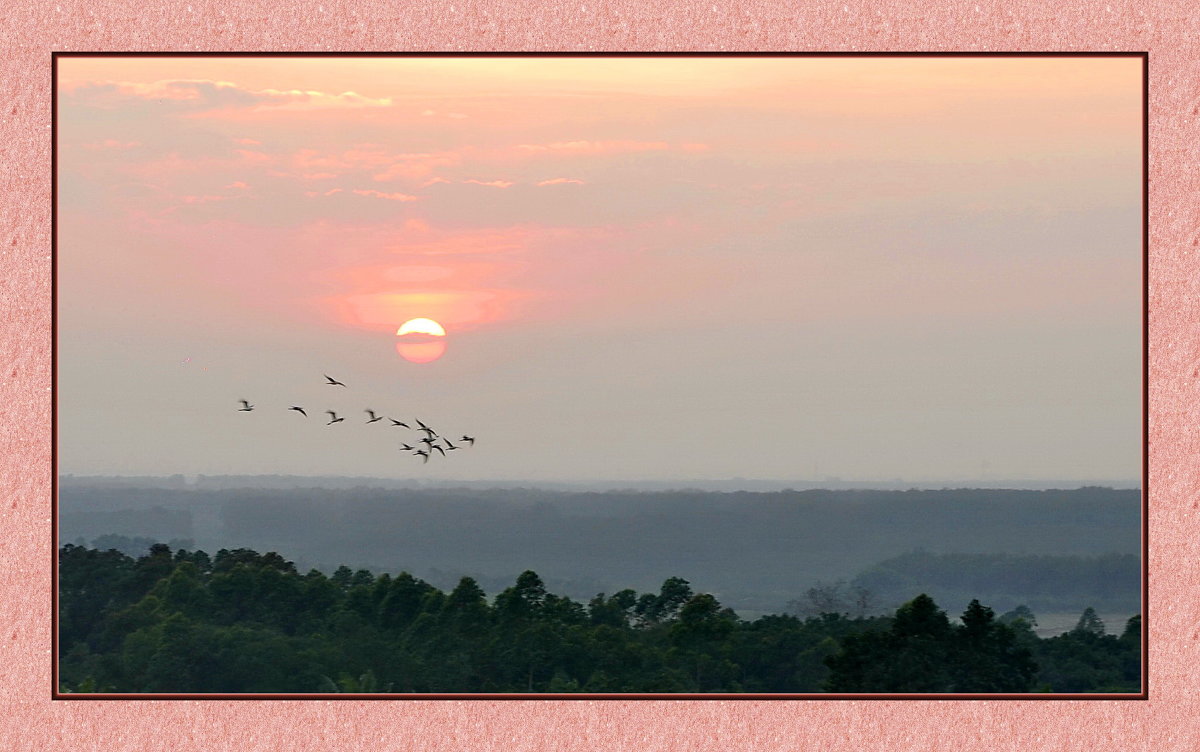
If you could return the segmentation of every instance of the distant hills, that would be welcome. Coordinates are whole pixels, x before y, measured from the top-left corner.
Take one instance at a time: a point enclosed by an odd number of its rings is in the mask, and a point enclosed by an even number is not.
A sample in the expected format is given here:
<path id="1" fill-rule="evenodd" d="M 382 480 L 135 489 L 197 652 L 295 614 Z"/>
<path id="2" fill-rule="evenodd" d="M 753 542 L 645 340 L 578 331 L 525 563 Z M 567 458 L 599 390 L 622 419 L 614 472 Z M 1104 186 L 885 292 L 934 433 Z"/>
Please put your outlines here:
<path id="1" fill-rule="evenodd" d="M 1066 489 L 1094 486 L 1128 490 L 1140 488 L 1140 480 L 1053 479 L 1049 480 L 1025 479 L 892 480 L 860 481 L 829 477 L 820 479 L 747 479 L 743 478 L 651 480 L 639 479 L 589 479 L 566 481 L 542 480 L 479 480 L 469 481 L 438 479 L 434 476 L 422 478 L 393 478 L 350 476 L 250 475 L 102 476 L 65 474 L 58 477 L 62 487 L 99 487 L 166 488 L 201 490 L 314 488 L 342 489 L 367 487 L 392 489 L 441 488 L 506 489 L 523 488 L 568 491 L 636 490 L 645 491 L 703 490 L 725 492 L 746 491 L 821 490 L 890 490 L 972 488 L 1031 490 Z"/>
<path id="2" fill-rule="evenodd" d="M 997 554 L 1080 557 L 1139 553 L 1141 503 L 1139 490 L 1087 487 L 1068 490 L 965 489 L 927 490 L 801 490 L 762 492 L 664 491 L 572 491 L 519 488 L 406 488 L 352 487 L 222 488 L 184 482 L 172 488 L 63 478 L 60 487 L 60 542 L 90 541 L 102 535 L 140 536 L 162 541 L 190 539 L 207 552 L 241 547 L 286 552 L 302 568 L 330 570 L 340 564 L 391 572 L 405 570 L 447 588 L 463 575 L 474 576 L 487 591 L 508 586 L 519 572 L 533 568 L 555 589 L 578 599 L 627 587 L 647 591 L 669 577 L 686 573 L 697 591 L 712 592 L 734 609 L 777 613 L 818 581 L 849 580 L 888 559 L 919 550 L 934 554 Z M 1007 580 L 989 591 L 987 577 L 970 580 L 972 598 L 1020 598 Z M 1041 592 L 1037 596 L 1076 611 L 1089 605 L 1083 592 L 1073 605 L 1070 592 Z M 1115 601 L 1137 603 L 1136 591 L 1109 593 Z M 914 575 L 897 572 L 879 582 L 902 583 Z"/>

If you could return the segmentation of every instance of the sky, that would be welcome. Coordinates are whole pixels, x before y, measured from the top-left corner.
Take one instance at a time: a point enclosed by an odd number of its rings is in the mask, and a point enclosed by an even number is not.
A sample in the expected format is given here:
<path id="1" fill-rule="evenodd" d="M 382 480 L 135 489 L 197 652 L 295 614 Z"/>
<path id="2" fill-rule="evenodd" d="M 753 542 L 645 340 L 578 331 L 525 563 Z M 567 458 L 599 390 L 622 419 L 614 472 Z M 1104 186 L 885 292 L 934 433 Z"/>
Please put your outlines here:
<path id="1" fill-rule="evenodd" d="M 1140 58 L 492 57 L 162 57 L 58 58 L 58 400 L 60 472 L 80 475 L 281 474 L 480 480 L 848 479 L 857 480 L 1137 479 L 1141 471 L 1141 62 Z M 426 463 L 398 448 L 422 436 L 384 421 L 367 425 L 365 409 L 478 442 Z M 414 317 L 439 321 L 447 334 L 414 346 L 396 335 Z M 326 426 L 328 408 L 346 419 Z"/>

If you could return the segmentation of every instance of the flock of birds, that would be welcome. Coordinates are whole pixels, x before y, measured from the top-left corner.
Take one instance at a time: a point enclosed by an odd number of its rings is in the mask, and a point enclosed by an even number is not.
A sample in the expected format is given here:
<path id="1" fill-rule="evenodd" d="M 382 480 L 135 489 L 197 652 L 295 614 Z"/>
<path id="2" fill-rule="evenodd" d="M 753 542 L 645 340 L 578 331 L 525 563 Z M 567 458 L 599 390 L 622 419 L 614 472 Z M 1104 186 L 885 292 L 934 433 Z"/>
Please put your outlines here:
<path id="1" fill-rule="evenodd" d="M 425 433 L 425 437 L 417 440 L 417 444 L 425 444 L 423 449 L 406 442 L 401 444 L 400 451 L 410 451 L 413 456 L 421 456 L 423 463 L 427 463 L 435 451 L 446 457 L 448 452 L 462 448 L 418 419 L 413 419 L 418 428 L 414 429 L 408 423 L 392 418 L 385 418 L 391 422 L 391 427 L 400 427 Z M 368 419 L 364 422 L 368 424 L 384 421 L 385 417 L 377 414 L 373 409 L 365 409 Z M 346 419 L 340 416 L 333 410 L 326 410 L 325 413 L 330 416 L 327 426 L 342 422 Z M 243 398 L 238 412 L 249 412 L 254 410 L 255 406 Z M 346 387 L 346 384 L 325 374 L 326 385 Z M 476 438 L 464 434 L 458 441 L 462 444 L 473 446 Z M 308 414 L 304 407 L 293 405 L 286 409 L 298 413 L 307 418 Z"/>

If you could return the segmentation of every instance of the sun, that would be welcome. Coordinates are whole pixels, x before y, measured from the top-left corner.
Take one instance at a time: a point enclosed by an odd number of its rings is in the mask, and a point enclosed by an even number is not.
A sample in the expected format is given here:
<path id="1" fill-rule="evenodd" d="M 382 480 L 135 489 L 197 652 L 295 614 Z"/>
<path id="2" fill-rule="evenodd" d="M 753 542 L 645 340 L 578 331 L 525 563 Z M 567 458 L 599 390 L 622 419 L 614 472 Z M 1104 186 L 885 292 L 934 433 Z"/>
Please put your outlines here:
<path id="1" fill-rule="evenodd" d="M 414 318 L 401 325 L 397 331 L 398 340 L 396 346 L 398 352 L 405 360 L 415 363 L 428 363 L 436 360 L 444 354 L 446 349 L 445 338 L 445 329 L 437 322 L 428 318 Z"/>
<path id="2" fill-rule="evenodd" d="M 404 322 L 397 331 L 397 336 L 402 336 L 413 333 L 430 335 L 438 337 L 445 336 L 446 333 L 443 327 L 437 322 L 428 318 L 415 318 Z"/>

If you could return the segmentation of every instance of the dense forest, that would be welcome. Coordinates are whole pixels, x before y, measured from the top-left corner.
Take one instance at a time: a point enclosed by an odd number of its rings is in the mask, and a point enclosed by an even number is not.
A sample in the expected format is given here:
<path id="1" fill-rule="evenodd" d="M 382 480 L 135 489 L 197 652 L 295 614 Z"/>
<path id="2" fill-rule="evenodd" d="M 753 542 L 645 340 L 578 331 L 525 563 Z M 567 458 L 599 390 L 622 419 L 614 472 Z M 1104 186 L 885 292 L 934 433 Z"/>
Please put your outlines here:
<path id="1" fill-rule="evenodd" d="M 1043 640 L 1031 631 L 1037 617 L 1024 606 L 999 616 L 976 600 L 954 621 L 928 595 L 918 594 L 890 615 L 865 617 L 833 612 L 807 617 L 771 615 L 748 621 L 678 576 L 667 578 L 656 592 L 599 593 L 584 603 L 551 593 L 537 574 L 527 570 L 491 600 L 469 576 L 447 593 L 406 573 L 391 575 L 340 567 L 330 577 L 314 569 L 304 574 L 278 554 L 242 549 L 206 553 L 157 544 L 138 559 L 117 551 L 65 545 L 59 551 L 60 690 L 64 692 L 420 692 L 1137 692 L 1140 680 L 1140 617 L 1130 618 L 1119 635 L 1110 634 L 1091 608 L 1084 612 L 1074 630 Z"/>
<path id="2" fill-rule="evenodd" d="M 72 483 L 59 489 L 59 544 L 86 542 L 111 534 L 165 541 L 191 539 L 193 547 L 286 551 L 302 571 L 314 568 L 330 573 L 343 564 L 376 572 L 409 572 L 446 591 L 468 575 L 490 594 L 502 591 L 524 570 L 537 570 L 552 591 L 583 601 L 600 591 L 651 590 L 679 572 L 741 613 L 778 613 L 817 581 L 851 580 L 886 560 L 921 549 L 937 554 L 1011 555 L 1002 566 L 983 559 L 946 561 L 942 574 L 920 561 L 897 562 L 871 585 L 878 609 L 893 609 L 920 591 L 958 612 L 974 597 L 1004 611 L 1022 603 L 1043 610 L 1077 613 L 1089 604 L 1106 613 L 1135 613 L 1141 596 L 1136 569 L 1129 566 L 1140 550 L 1140 492 L 1097 487 L 1041 491 L 995 489 L 794 491 L 717 493 L 696 490 L 572 492 L 540 489 L 228 488 L 182 487 L 140 488 Z M 1110 578 L 1094 560 L 1106 554 L 1123 554 L 1120 577 Z M 1075 575 L 1041 579 L 1051 556 L 1089 559 L 1053 563 L 1053 569 Z M 1023 590 L 1030 581 L 1039 585 L 1038 604 L 1030 604 Z M 973 580 L 957 583 L 964 563 L 981 571 Z"/>

